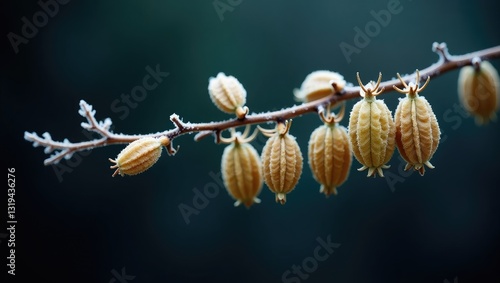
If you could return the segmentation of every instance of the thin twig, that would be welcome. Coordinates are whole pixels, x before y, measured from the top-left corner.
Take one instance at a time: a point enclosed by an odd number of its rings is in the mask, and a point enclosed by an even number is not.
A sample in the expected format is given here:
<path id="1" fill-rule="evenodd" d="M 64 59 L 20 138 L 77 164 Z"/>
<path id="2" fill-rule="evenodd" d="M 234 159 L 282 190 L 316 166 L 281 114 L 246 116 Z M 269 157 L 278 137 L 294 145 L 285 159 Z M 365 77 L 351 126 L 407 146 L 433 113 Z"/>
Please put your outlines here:
<path id="1" fill-rule="evenodd" d="M 74 143 L 70 142 L 66 139 L 62 142 L 53 141 L 49 133 L 44 133 L 42 138 L 35 133 L 25 132 L 24 138 L 35 146 L 43 146 L 47 154 L 56 151 L 53 155 L 44 161 L 45 165 L 55 164 L 63 158 L 69 159 L 76 152 L 114 144 L 129 143 L 143 137 L 154 137 L 167 136 L 172 141 L 177 137 L 190 132 L 198 132 L 194 139 L 197 141 L 211 134 L 215 136 L 215 141 L 220 142 L 220 133 L 227 129 L 245 125 L 265 123 L 271 121 L 281 122 L 308 113 L 316 113 L 323 110 L 326 106 L 337 104 L 338 102 L 357 98 L 360 96 L 361 87 L 346 87 L 339 92 L 335 86 L 333 93 L 321 99 L 276 111 L 247 115 L 242 119 L 236 118 L 217 122 L 201 123 L 187 123 L 182 121 L 177 114 L 171 114 L 170 119 L 174 124 L 176 128 L 160 132 L 141 135 L 135 135 L 115 134 L 110 131 L 111 122 L 109 118 L 98 122 L 95 118 L 95 110 L 84 101 L 80 101 L 80 114 L 88 120 L 80 125 L 85 129 L 98 133 L 102 138 L 89 141 Z M 445 43 L 433 43 L 433 51 L 440 56 L 439 61 L 420 71 L 420 80 L 437 77 L 449 71 L 457 69 L 467 65 L 471 65 L 478 60 L 490 60 L 500 57 L 500 46 L 490 48 L 458 56 L 453 56 L 449 54 Z M 394 91 L 394 87 L 403 88 L 403 82 L 398 79 L 392 79 L 387 81 L 381 82 L 380 87 L 382 93 Z M 401 77 L 406 82 L 416 80 L 416 73 Z M 171 154 L 175 152 L 172 147 Z"/>

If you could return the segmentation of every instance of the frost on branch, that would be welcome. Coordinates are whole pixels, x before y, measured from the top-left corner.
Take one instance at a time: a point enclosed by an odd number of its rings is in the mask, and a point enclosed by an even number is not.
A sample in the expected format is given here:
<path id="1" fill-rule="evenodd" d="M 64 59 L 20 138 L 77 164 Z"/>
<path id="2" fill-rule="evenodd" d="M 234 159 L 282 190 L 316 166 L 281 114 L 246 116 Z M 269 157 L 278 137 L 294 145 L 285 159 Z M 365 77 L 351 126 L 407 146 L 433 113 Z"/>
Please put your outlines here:
<path id="1" fill-rule="evenodd" d="M 81 127 L 87 130 L 96 132 L 104 136 L 105 136 L 104 132 L 108 132 L 112 122 L 110 118 L 107 118 L 103 121 L 97 121 L 94 116 L 97 111 L 92 109 L 94 108 L 83 100 L 80 100 L 80 108 L 78 112 L 81 116 L 87 119 L 87 122 L 81 122 Z"/>
<path id="2" fill-rule="evenodd" d="M 86 130 L 98 133 L 102 137 L 99 139 L 95 139 L 90 141 L 77 143 L 71 143 L 68 139 L 64 139 L 62 142 L 53 140 L 51 136 L 48 132 L 43 133 L 41 137 L 33 131 L 33 133 L 25 132 L 24 135 L 25 140 L 32 142 L 34 147 L 42 146 L 45 147 L 44 152 L 47 154 L 54 152 L 50 157 L 44 160 L 44 165 L 56 164 L 63 158 L 70 159 L 73 153 L 83 149 L 87 149 L 106 144 L 107 139 L 113 134 L 109 130 L 112 123 L 111 119 L 107 118 L 103 121 L 97 121 L 94 116 L 96 111 L 91 108 L 93 107 L 83 100 L 80 100 L 80 108 L 78 112 L 82 117 L 86 118 L 87 122 L 82 122 L 80 126 Z"/>

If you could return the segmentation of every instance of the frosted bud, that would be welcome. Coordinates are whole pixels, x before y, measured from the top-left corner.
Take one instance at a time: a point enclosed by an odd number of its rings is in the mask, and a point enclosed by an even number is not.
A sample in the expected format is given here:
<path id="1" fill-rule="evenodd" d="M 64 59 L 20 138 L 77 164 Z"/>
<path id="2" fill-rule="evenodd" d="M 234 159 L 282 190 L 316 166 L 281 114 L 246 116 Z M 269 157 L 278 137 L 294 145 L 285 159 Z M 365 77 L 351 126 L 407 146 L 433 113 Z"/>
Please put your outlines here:
<path id="1" fill-rule="evenodd" d="M 311 72 L 306 78 L 301 85 L 300 89 L 295 89 L 294 94 L 297 101 L 307 102 L 317 100 L 327 96 L 337 91 L 341 91 L 345 87 L 346 83 L 342 75 L 338 73 L 330 71 L 322 70 Z M 332 85 L 334 82 L 336 85 L 335 91 Z"/>

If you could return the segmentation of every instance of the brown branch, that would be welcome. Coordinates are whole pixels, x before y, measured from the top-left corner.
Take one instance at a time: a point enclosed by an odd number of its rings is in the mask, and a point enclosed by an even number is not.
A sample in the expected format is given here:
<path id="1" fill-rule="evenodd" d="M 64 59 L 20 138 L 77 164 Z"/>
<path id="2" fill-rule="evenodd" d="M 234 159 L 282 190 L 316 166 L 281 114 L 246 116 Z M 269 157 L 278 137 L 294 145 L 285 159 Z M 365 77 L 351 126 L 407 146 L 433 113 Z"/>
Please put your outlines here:
<path id="1" fill-rule="evenodd" d="M 177 137 L 190 132 L 198 132 L 194 139 L 197 141 L 209 135 L 214 135 L 217 143 L 220 138 L 220 133 L 227 129 L 252 124 L 259 124 L 274 121 L 278 122 L 300 116 L 307 113 L 322 111 L 329 105 L 359 97 L 360 87 L 348 86 L 340 91 L 335 91 L 331 94 L 321 99 L 276 111 L 247 115 L 242 119 L 236 118 L 217 122 L 203 123 L 185 123 L 175 113 L 170 116 L 175 128 L 161 132 L 141 135 L 135 135 L 115 134 L 110 131 L 111 122 L 109 118 L 99 122 L 94 118 L 95 110 L 83 100 L 80 103 L 80 114 L 88 120 L 81 125 L 84 129 L 98 133 L 102 138 L 84 142 L 72 143 L 67 140 L 61 142 L 53 141 L 49 133 L 43 133 L 43 138 L 34 133 L 25 132 L 24 138 L 28 141 L 33 142 L 34 147 L 41 146 L 45 147 L 45 153 L 49 154 L 54 150 L 59 151 L 44 161 L 45 165 L 55 164 L 63 158 L 69 159 L 74 152 L 115 144 L 129 143 L 143 137 L 150 136 L 154 137 L 167 136 L 172 141 Z M 439 56 L 439 61 L 420 71 L 420 80 L 437 77 L 449 71 L 457 69 L 467 65 L 471 65 L 479 60 L 490 60 L 500 57 L 500 46 L 490 48 L 458 56 L 453 56 L 449 54 L 445 43 L 433 43 L 433 49 Z M 395 87 L 402 88 L 404 84 L 398 79 L 391 79 L 380 84 L 383 93 L 393 91 Z M 403 77 L 404 82 L 412 81 L 417 78 L 414 73 Z M 169 152 L 176 152 L 170 144 Z"/>

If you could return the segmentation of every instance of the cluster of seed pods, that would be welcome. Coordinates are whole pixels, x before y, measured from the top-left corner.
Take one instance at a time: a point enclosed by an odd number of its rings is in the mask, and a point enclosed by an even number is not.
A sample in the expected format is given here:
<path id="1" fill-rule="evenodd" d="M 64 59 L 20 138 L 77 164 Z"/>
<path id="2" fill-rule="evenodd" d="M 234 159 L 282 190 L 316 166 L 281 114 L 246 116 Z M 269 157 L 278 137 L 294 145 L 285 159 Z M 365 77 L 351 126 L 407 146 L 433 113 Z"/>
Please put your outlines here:
<path id="1" fill-rule="evenodd" d="M 393 117 L 385 102 L 377 97 L 384 90 L 380 87 L 382 75 L 376 80 L 363 85 L 358 72 L 356 76 L 359 84 L 361 99 L 352 107 L 347 128 L 339 124 L 344 117 L 345 102 L 337 114 L 330 111 L 331 105 L 318 106 L 318 114 L 323 124 L 312 132 L 308 144 L 308 163 L 314 178 L 320 185 L 320 192 L 327 196 L 337 194 L 337 189 L 348 180 L 353 155 L 362 166 L 358 171 L 368 170 L 367 176 L 384 176 L 383 169 L 389 168 L 388 164 L 396 148 L 406 163 L 405 170 L 413 169 L 424 175 L 425 167 L 434 168 L 430 161 L 438 147 L 441 133 L 438 122 L 429 102 L 420 94 L 428 85 L 430 77 L 420 86 L 420 72 L 416 70 L 415 81 L 407 82 L 397 73 L 403 89 L 393 86 L 397 92 L 406 95 L 399 102 Z M 228 193 L 235 201 L 235 206 L 242 204 L 247 207 L 260 202 L 258 197 L 264 184 L 274 193 L 276 202 L 286 204 L 287 196 L 297 185 L 303 171 L 303 159 L 299 144 L 294 136 L 290 135 L 291 120 L 287 121 L 277 120 L 274 129 L 264 129 L 258 126 L 251 135 L 249 124 L 242 133 L 236 132 L 235 128 L 230 128 L 231 137 L 225 138 L 218 133 L 218 141 L 228 144 L 222 153 L 221 168 L 223 181 Z M 471 66 L 465 66 L 460 71 L 458 89 L 460 101 L 465 109 L 476 118 L 477 124 L 484 124 L 496 118 L 495 112 L 498 108 L 500 80 L 497 72 L 490 63 L 476 59 Z M 164 145 L 170 154 L 175 153 L 168 136 L 155 137 L 145 137 L 132 142 L 119 153 L 116 159 L 111 159 L 114 175 L 134 175 L 144 172 L 156 163 Z M 208 89 L 211 100 L 221 111 L 235 115 L 241 121 L 248 113 L 245 89 L 236 78 L 220 73 L 214 78 L 210 78 Z M 318 100 L 334 93 L 340 93 L 346 85 L 342 75 L 329 71 L 315 71 L 308 75 L 299 89 L 294 89 L 295 99 L 304 102 Z M 268 138 L 260 155 L 251 144 L 259 132 Z"/>
<path id="2" fill-rule="evenodd" d="M 276 202 L 286 204 L 286 195 L 295 188 L 302 172 L 303 160 L 299 145 L 293 136 L 289 134 L 291 122 L 277 122 L 275 129 L 265 129 L 258 127 L 259 131 L 268 138 L 260 156 L 250 143 L 258 134 L 257 130 L 249 136 L 250 129 L 249 125 L 241 135 L 231 128 L 231 138 L 218 137 L 221 142 L 229 144 L 225 149 L 222 157 L 221 170 L 224 183 L 229 195 L 236 200 L 235 205 L 242 203 L 247 207 L 260 202 L 258 196 L 264 182 L 275 195 Z M 208 89 L 212 102 L 221 110 L 227 113 L 234 113 L 238 119 L 243 119 L 248 112 L 248 107 L 244 106 L 246 99 L 246 91 L 236 78 L 219 73 L 216 77 L 210 79 Z"/>

